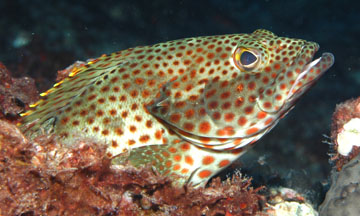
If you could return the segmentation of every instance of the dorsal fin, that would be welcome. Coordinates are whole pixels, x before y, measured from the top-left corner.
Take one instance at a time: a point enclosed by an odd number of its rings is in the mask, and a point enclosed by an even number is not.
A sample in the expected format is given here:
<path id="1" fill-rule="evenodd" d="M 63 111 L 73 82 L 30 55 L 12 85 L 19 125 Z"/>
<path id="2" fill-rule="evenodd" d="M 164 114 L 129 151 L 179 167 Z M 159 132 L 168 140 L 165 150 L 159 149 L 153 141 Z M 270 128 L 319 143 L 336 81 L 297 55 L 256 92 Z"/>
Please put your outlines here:
<path id="1" fill-rule="evenodd" d="M 259 29 L 255 30 L 252 34 L 259 35 L 264 35 L 268 36 L 277 37 L 274 33 L 268 30 L 264 29 Z"/>

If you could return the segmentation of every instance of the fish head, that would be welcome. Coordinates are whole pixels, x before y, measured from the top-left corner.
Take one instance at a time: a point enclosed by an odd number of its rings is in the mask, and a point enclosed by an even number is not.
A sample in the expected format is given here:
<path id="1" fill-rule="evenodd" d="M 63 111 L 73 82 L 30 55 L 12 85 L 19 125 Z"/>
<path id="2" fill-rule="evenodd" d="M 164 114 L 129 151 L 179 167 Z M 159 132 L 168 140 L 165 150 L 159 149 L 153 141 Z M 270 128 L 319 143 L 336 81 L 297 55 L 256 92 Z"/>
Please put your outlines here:
<path id="1" fill-rule="evenodd" d="M 255 45 L 251 46 L 241 45 L 234 53 L 234 63 L 242 72 L 259 74 L 256 82 L 261 87 L 257 96 L 257 103 L 260 109 L 265 112 L 271 114 L 282 114 L 287 112 L 295 104 L 296 100 L 302 96 L 334 63 L 334 56 L 330 53 L 324 53 L 318 58 L 314 59 L 315 54 L 319 49 L 319 45 L 315 42 L 284 37 L 279 37 L 268 31 L 264 30 L 258 30 L 251 34 Z"/>
<path id="2" fill-rule="evenodd" d="M 313 60 L 315 54 L 320 47 L 317 43 L 299 39 L 280 37 L 266 30 L 257 30 L 250 34 L 243 34 L 206 38 L 198 42 L 207 45 L 202 49 L 206 64 L 201 63 L 189 70 L 205 74 L 198 79 L 194 78 L 182 83 L 181 77 L 174 81 L 180 83 L 175 90 L 171 84 L 164 86 L 161 96 L 150 108 L 152 113 L 167 124 L 184 139 L 202 147 L 218 150 L 236 149 L 254 143 L 274 127 L 279 120 L 293 107 L 297 99 L 301 97 L 321 76 L 326 70 L 330 68 L 334 61 L 333 54 L 325 53 L 320 57 Z M 175 93 L 184 86 L 182 97 L 177 98 Z M 186 88 L 190 83 L 192 87 L 190 91 Z M 215 55 L 212 50 L 221 50 Z"/>

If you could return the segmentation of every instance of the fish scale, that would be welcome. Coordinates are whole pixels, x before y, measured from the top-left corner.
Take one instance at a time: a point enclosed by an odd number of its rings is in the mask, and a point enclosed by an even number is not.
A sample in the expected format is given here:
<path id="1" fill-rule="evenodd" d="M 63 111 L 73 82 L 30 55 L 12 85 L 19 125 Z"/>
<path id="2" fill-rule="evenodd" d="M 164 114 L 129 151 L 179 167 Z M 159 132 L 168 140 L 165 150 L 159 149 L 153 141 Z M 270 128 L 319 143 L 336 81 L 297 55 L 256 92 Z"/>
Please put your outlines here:
<path id="1" fill-rule="evenodd" d="M 180 184 L 204 185 L 208 179 L 229 165 L 265 134 L 270 131 L 283 116 L 293 107 L 295 102 L 335 61 L 331 53 L 325 53 L 317 60 L 312 60 L 319 47 L 316 43 L 298 39 L 279 37 L 269 31 L 260 29 L 250 34 L 238 34 L 198 37 L 178 40 L 147 46 L 133 48 L 102 56 L 80 67 L 75 67 L 69 76 L 41 95 L 42 97 L 24 116 L 21 127 L 25 134 L 32 138 L 44 133 L 48 134 L 55 133 L 58 140 L 67 145 L 72 145 L 75 139 L 86 137 L 107 145 L 107 155 L 114 158 L 112 163 L 117 164 L 125 162 L 118 155 L 127 155 L 126 160 L 136 166 L 142 166 L 149 163 L 162 174 L 171 176 L 175 174 L 183 178 L 173 178 Z"/>

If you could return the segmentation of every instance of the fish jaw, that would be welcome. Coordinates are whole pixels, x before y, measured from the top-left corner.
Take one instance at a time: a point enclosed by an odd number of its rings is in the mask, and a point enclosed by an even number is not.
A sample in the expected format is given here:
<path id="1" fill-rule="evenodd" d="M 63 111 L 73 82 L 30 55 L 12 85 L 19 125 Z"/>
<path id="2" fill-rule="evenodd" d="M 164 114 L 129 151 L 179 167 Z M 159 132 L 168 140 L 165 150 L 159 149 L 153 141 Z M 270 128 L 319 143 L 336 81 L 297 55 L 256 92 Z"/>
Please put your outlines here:
<path id="1" fill-rule="evenodd" d="M 304 66 L 301 72 L 296 79 L 294 83 L 291 87 L 286 97 L 286 103 L 291 103 L 300 97 L 312 86 L 316 83 L 316 82 L 334 63 L 335 59 L 332 53 L 323 53 L 322 56 L 312 61 L 311 61 Z"/>
<path id="2" fill-rule="evenodd" d="M 298 99 L 313 86 L 316 82 L 334 63 L 334 58 L 333 54 L 325 52 L 322 56 L 313 60 L 316 52 L 319 50 L 320 46 L 316 43 L 302 40 L 298 40 L 298 50 L 293 57 L 289 57 L 290 61 L 286 64 L 279 62 L 275 64 L 281 65 L 272 84 L 264 90 L 265 95 L 258 98 L 258 105 L 259 109 L 275 117 L 284 116 L 295 104 Z M 270 107 L 264 106 L 264 101 L 268 101 L 274 106 Z M 269 90 L 275 94 L 265 96 Z"/>

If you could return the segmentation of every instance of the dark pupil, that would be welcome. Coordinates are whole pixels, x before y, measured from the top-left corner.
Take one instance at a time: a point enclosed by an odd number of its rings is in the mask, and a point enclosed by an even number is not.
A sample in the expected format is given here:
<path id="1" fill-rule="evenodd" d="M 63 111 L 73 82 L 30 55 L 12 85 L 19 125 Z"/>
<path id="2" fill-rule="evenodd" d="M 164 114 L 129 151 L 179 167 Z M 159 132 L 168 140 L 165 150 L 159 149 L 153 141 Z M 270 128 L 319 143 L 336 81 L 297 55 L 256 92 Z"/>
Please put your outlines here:
<path id="1" fill-rule="evenodd" d="M 257 57 L 253 54 L 251 52 L 245 51 L 241 54 L 240 60 L 241 64 L 246 66 L 247 65 L 254 63 L 257 59 Z"/>

